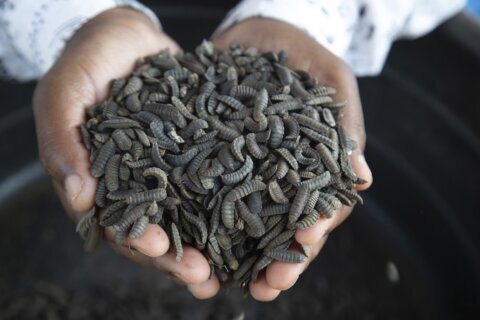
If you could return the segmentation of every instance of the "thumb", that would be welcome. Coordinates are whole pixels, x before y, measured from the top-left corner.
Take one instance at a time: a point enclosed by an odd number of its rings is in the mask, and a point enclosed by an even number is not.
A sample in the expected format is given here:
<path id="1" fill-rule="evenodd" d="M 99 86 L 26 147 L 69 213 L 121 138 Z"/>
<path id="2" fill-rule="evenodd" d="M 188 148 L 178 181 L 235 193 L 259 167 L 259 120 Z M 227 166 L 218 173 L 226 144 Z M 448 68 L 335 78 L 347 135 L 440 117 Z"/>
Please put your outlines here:
<path id="1" fill-rule="evenodd" d="M 357 185 L 357 190 L 366 190 L 371 186 L 373 179 L 372 173 L 366 161 L 364 153 L 366 142 L 366 137 L 362 107 L 358 90 L 357 80 L 348 67 L 344 66 L 345 69 L 337 73 L 341 76 L 334 81 L 334 85 L 337 89 L 337 93 L 334 98 L 338 101 L 347 101 L 347 106 L 343 109 L 344 116 L 338 122 L 345 127 L 349 135 L 349 137 L 358 143 L 358 147 L 350 155 L 353 167 L 357 176 L 366 181 L 366 183 Z"/>
<path id="2" fill-rule="evenodd" d="M 33 101 L 37 135 L 39 147 L 40 159 L 45 169 L 59 187 L 59 192 L 64 192 L 62 196 L 74 213 L 84 212 L 93 206 L 97 181 L 90 174 L 90 164 L 89 155 L 82 142 L 79 127 L 84 121 L 84 114 L 87 107 L 93 105 L 95 101 L 95 92 L 92 85 L 80 76 L 76 75 L 77 80 L 72 80 L 69 76 L 58 72 L 53 78 L 48 74 L 38 85 L 35 91 Z M 68 92 L 64 90 L 66 82 L 71 84 L 67 88 L 74 88 Z"/>

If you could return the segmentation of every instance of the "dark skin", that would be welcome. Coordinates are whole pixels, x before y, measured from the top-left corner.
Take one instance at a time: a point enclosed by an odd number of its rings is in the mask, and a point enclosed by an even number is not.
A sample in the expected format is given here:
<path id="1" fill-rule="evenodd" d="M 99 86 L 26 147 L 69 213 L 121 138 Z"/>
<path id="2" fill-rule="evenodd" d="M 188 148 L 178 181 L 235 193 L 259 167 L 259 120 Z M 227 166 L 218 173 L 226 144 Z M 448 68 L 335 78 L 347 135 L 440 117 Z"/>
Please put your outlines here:
<path id="1" fill-rule="evenodd" d="M 108 98 L 110 79 L 128 76 L 135 60 L 168 47 L 173 54 L 179 49 L 178 45 L 163 32 L 156 29 L 147 17 L 140 13 L 129 9 L 111 9 L 97 16 L 79 29 L 67 45 L 62 56 L 38 84 L 34 97 L 34 108 L 41 161 L 52 179 L 56 190 L 69 216 L 76 221 L 94 204 L 94 195 L 97 182 L 90 174 L 88 154 L 82 144 L 78 128 L 85 120 L 84 110 Z M 247 47 L 252 45 L 263 51 L 275 51 L 286 50 L 289 54 L 288 64 L 290 68 L 308 71 L 321 83 L 337 88 L 336 99 L 349 101 L 342 123 L 361 147 L 351 155 L 356 174 L 369 182 L 358 186 L 358 190 L 366 190 L 372 182 L 372 176 L 363 156 L 365 141 L 362 111 L 355 77 L 343 62 L 303 32 L 288 24 L 274 20 L 257 18 L 243 21 L 215 36 L 213 40 L 217 47 L 227 47 L 233 40 Z M 210 269 L 207 260 L 197 249 L 186 246 L 182 262 L 176 262 L 173 254 L 168 252 L 169 242 L 166 233 L 157 225 L 149 225 L 146 233 L 141 237 L 119 246 L 112 244 L 115 250 L 137 263 L 165 272 L 184 285 L 196 297 L 202 299 L 214 296 L 219 290 L 219 282 L 215 277 L 209 278 Z M 271 264 L 255 283 L 250 285 L 250 294 L 259 301 L 270 301 L 292 286 L 311 261 L 317 256 L 331 231 L 345 220 L 351 212 L 351 208 L 343 207 L 337 211 L 331 219 L 321 219 L 312 227 L 307 230 L 297 231 L 295 237 L 298 242 L 310 246 L 310 257 L 302 264 L 275 262 Z M 114 231 L 107 227 L 105 237 L 108 241 L 113 242 Z"/>
<path id="2" fill-rule="evenodd" d="M 284 50 L 290 54 L 286 64 L 292 69 L 305 70 L 321 83 L 337 88 L 337 93 L 334 98 L 339 101 L 348 100 L 348 106 L 340 123 L 345 126 L 353 139 L 358 142 L 359 147 L 351 156 L 353 166 L 358 176 L 366 180 L 367 184 L 357 185 L 357 190 L 366 190 L 372 184 L 372 175 L 363 155 L 366 140 L 361 103 L 359 96 L 356 78 L 350 69 L 337 57 L 304 32 L 286 23 L 276 20 L 261 18 L 253 18 L 241 22 L 214 37 L 214 44 L 220 48 L 227 47 L 231 42 L 236 42 L 246 47 L 255 47 L 264 52 L 272 51 L 277 52 Z M 293 264 L 275 261 L 267 267 L 265 274 L 261 276 L 257 282 L 250 285 L 251 295 L 256 299 L 262 301 L 269 301 L 275 299 L 282 291 L 290 288 L 309 264 L 318 254 L 326 241 L 329 233 L 346 219 L 351 212 L 352 208 L 344 206 L 335 213 L 331 219 L 321 219 L 313 226 L 306 230 L 298 230 L 295 236 L 297 242 L 311 247 L 311 253 L 306 262 L 299 264 Z"/>

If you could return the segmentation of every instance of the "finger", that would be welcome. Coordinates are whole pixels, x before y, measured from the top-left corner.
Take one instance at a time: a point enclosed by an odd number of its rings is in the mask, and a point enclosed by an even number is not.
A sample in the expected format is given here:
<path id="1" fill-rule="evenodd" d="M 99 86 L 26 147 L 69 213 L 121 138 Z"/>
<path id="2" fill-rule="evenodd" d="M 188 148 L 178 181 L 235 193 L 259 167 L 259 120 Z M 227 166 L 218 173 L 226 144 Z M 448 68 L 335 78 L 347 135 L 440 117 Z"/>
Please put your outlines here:
<path id="1" fill-rule="evenodd" d="M 256 300 L 266 302 L 276 299 L 281 292 L 280 290 L 272 288 L 267 282 L 265 275 L 263 273 L 258 277 L 256 282 L 250 282 L 249 286 L 249 290 L 252 297 Z"/>
<path id="2" fill-rule="evenodd" d="M 298 243 L 306 245 L 312 245 L 320 241 L 323 237 L 327 236 L 339 225 L 348 217 L 351 212 L 352 208 L 343 205 L 340 209 L 334 212 L 332 217 L 328 219 L 322 216 L 318 220 L 314 225 L 306 229 L 302 230 L 297 230 L 295 234 L 295 238 Z"/>
<path id="3" fill-rule="evenodd" d="M 208 262 L 201 252 L 190 246 L 184 245 L 183 252 L 183 256 L 181 261 L 177 262 L 174 253 L 169 252 L 159 257 L 153 259 L 153 263 L 154 267 L 171 275 L 179 279 L 188 285 L 193 284 L 199 284 L 208 280 L 210 275 L 210 266 Z"/>
<path id="4" fill-rule="evenodd" d="M 153 268 L 152 258 L 149 257 L 139 252 L 137 252 L 131 248 L 126 247 L 119 245 L 118 245 L 111 243 L 111 247 L 118 253 L 124 256 L 131 261 L 144 267 Z"/>
<path id="5" fill-rule="evenodd" d="M 323 246 L 327 240 L 327 236 L 325 236 L 311 246 L 309 256 L 301 263 L 289 263 L 285 262 L 277 261 L 272 262 L 267 268 L 265 274 L 267 283 L 271 288 L 279 290 L 286 290 L 290 288 L 295 284 L 299 277 L 301 273 L 303 273 L 312 260 L 316 257 Z M 289 249 L 295 251 L 302 252 L 299 248 L 294 247 Z"/>
<path id="6" fill-rule="evenodd" d="M 163 255 L 168 251 L 169 245 L 169 240 L 167 235 L 163 229 L 159 225 L 149 224 L 146 229 L 143 235 L 138 238 L 134 239 L 124 239 L 122 245 L 136 250 L 149 257 L 159 257 Z M 105 238 L 110 242 L 115 242 L 115 231 L 112 226 L 105 229 Z"/>
<path id="7" fill-rule="evenodd" d="M 210 267 L 207 261 L 201 252 L 189 246 L 184 246 L 184 250 L 182 260 L 179 262 L 176 261 L 175 254 L 169 252 L 157 257 L 151 257 L 144 254 L 131 244 L 125 242 L 121 245 L 114 245 L 115 249 L 131 260 L 146 266 L 154 268 L 166 273 L 175 278 L 182 283 L 186 285 L 199 284 L 203 283 L 209 280 L 210 272 Z M 112 228 L 106 228 L 106 236 L 111 242 L 115 232 Z M 213 286 L 213 282 L 209 285 Z"/>
<path id="8" fill-rule="evenodd" d="M 78 212 L 85 211 L 93 206 L 96 181 L 89 173 L 90 162 L 87 150 L 83 147 L 78 126 L 84 122 L 84 109 L 94 104 L 94 88 L 80 77 L 74 81 L 60 72 L 55 82 L 48 79 L 37 87 L 34 98 L 34 107 L 37 133 L 41 161 L 48 174 L 56 181 L 65 195 L 65 199 L 72 209 Z M 62 94 L 63 89 L 57 81 L 68 83 L 77 89 Z M 79 95 L 76 90 L 80 90 L 84 93 Z"/>
<path id="9" fill-rule="evenodd" d="M 216 295 L 218 292 L 220 288 L 220 284 L 218 280 L 215 276 L 211 276 L 213 277 L 204 282 L 197 284 L 193 284 L 187 285 L 188 290 L 198 299 L 208 299 Z"/>
<path id="10" fill-rule="evenodd" d="M 91 206 L 86 209 L 88 210 L 74 210 L 72 207 L 72 203 L 69 198 L 67 200 L 67 195 L 63 186 L 55 180 L 51 180 L 55 191 L 61 202 L 63 207 L 68 215 L 73 221 L 78 222 L 91 208 Z M 96 189 L 96 184 L 95 187 Z"/>
<path id="11" fill-rule="evenodd" d="M 351 156 L 352 165 L 356 175 L 367 182 L 363 184 L 355 184 L 355 188 L 360 191 L 367 190 L 372 185 L 373 181 L 373 176 L 371 171 L 366 161 L 364 154 L 358 150 L 354 150 Z"/>

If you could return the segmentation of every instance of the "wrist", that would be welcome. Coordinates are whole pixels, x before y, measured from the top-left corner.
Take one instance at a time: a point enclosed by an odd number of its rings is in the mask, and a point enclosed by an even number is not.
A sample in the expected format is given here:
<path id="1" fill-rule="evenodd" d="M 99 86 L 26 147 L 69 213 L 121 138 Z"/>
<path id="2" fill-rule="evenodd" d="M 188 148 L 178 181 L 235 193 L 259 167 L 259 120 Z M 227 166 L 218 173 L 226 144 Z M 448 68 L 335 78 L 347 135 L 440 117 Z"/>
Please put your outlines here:
<path id="1" fill-rule="evenodd" d="M 111 37 L 116 37 L 121 33 L 125 36 L 130 35 L 141 36 L 141 39 L 145 39 L 145 42 L 152 40 L 150 38 L 162 33 L 153 23 L 148 16 L 141 12 L 133 9 L 125 8 L 112 8 L 101 13 L 94 17 L 82 26 L 72 37 L 71 42 L 75 42 L 76 38 L 84 39 L 85 37 L 89 38 L 104 32 L 111 33 Z M 112 33 L 118 33 L 116 35 Z"/>
<path id="2" fill-rule="evenodd" d="M 133 50 L 138 52 L 139 57 L 154 53 L 165 47 L 170 47 L 172 51 L 176 51 L 178 48 L 177 44 L 153 23 L 151 19 L 145 14 L 137 10 L 126 8 L 114 8 L 105 11 L 92 18 L 79 29 L 77 31 L 68 42 L 65 48 L 62 58 L 82 55 L 85 57 L 93 57 L 110 46 L 110 51 L 115 50 Z"/>
<path id="3" fill-rule="evenodd" d="M 138 28 L 144 28 L 149 29 L 153 31 L 157 31 L 159 30 L 150 18 L 144 13 L 135 9 L 126 7 L 117 7 L 105 11 L 92 18 L 86 25 L 89 23 L 100 24 L 106 24 L 121 25 L 125 26 L 130 27 L 136 30 Z"/>

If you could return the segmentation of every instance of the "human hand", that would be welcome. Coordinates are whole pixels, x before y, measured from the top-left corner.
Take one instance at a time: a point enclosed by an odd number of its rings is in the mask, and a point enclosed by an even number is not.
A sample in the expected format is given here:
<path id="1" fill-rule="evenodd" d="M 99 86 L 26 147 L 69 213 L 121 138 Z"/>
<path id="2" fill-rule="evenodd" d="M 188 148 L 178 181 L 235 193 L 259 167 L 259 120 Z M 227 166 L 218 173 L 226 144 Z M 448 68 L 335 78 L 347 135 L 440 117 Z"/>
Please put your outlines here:
<path id="1" fill-rule="evenodd" d="M 255 47 L 262 52 L 285 50 L 289 55 L 286 65 L 293 69 L 306 71 L 321 83 L 337 89 L 336 100 L 340 101 L 347 100 L 348 104 L 344 111 L 344 117 L 339 121 L 347 130 L 351 138 L 357 142 L 360 147 L 351 154 L 352 164 L 357 175 L 368 182 L 357 186 L 357 190 L 366 190 L 372 184 L 372 175 L 363 155 L 366 140 L 362 109 L 358 92 L 356 78 L 348 67 L 337 57 L 304 32 L 289 24 L 275 20 L 262 18 L 253 18 L 241 22 L 215 36 L 213 40 L 216 46 L 222 48 L 228 47 L 232 42 L 236 42 L 245 47 Z M 250 293 L 256 299 L 262 301 L 269 301 L 275 299 L 281 291 L 289 289 L 295 282 L 311 261 L 316 257 L 326 241 L 329 233 L 346 219 L 351 211 L 352 207 L 342 206 L 330 219 L 322 218 L 309 229 L 297 231 L 295 237 L 298 243 L 309 246 L 310 252 L 308 259 L 300 264 L 294 264 L 276 261 L 268 266 L 264 275 L 260 276 L 255 283 L 250 283 Z"/>
<path id="2" fill-rule="evenodd" d="M 156 53 L 165 48 L 169 48 L 172 54 L 179 50 L 178 45 L 164 33 L 158 30 L 144 14 L 133 10 L 117 8 L 109 10 L 95 17 L 79 29 L 67 44 L 61 57 L 39 83 L 35 91 L 33 103 L 41 162 L 52 179 L 55 188 L 67 212 L 73 220 L 78 221 L 94 204 L 97 180 L 91 176 L 89 155 L 82 143 L 79 130 L 80 125 L 85 122 L 85 110 L 105 100 L 109 95 L 111 79 L 125 77 L 131 72 L 137 59 Z M 197 298 L 208 298 L 218 291 L 219 284 L 216 278 L 209 279 L 210 267 L 204 256 L 196 249 L 186 246 L 182 262 L 176 262 L 174 254 L 168 253 L 169 241 L 165 232 L 160 226 L 151 224 L 140 238 L 132 240 L 122 246 L 113 245 L 116 250 L 135 262 L 166 272 L 184 284 Z M 111 227 L 106 229 L 105 238 L 114 243 L 114 231 Z"/>

